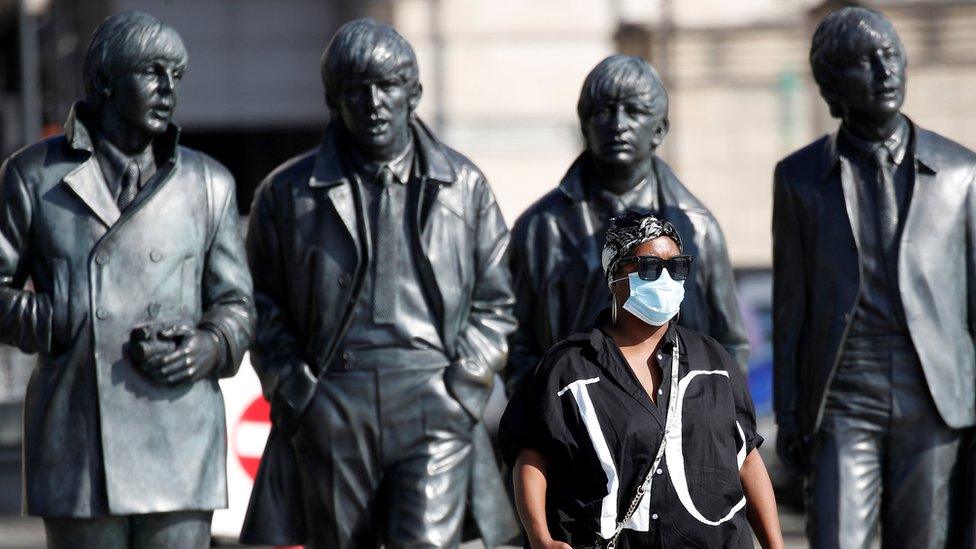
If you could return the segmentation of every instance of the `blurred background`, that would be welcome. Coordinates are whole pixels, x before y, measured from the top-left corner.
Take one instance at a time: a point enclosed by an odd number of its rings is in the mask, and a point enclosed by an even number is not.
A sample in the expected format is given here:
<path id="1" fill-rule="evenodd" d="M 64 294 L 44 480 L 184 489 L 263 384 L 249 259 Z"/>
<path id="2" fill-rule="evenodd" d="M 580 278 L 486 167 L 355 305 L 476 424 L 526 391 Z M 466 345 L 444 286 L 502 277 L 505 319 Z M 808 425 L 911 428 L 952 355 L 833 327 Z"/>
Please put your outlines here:
<path id="1" fill-rule="evenodd" d="M 723 226 L 737 275 L 740 300 L 753 344 L 750 383 L 767 439 L 764 453 L 777 486 L 791 547 L 804 547 L 798 484 L 775 464 L 770 398 L 770 273 L 771 174 L 775 161 L 836 126 L 816 92 L 806 58 L 814 25 L 827 11 L 854 4 L 881 9 L 892 19 L 909 53 L 908 90 L 905 112 L 921 125 L 976 149 L 976 0 L 878 0 L 870 2 L 807 0 L 491 0 L 0 0 L 0 153 L 3 157 L 44 136 L 59 133 L 72 102 L 82 97 L 82 58 L 93 28 L 108 14 L 121 10 L 147 11 L 179 30 L 190 53 L 190 68 L 183 82 L 176 118 L 183 129 L 182 143 L 216 157 L 236 175 L 241 213 L 246 215 L 255 186 L 278 163 L 316 145 L 327 120 L 318 68 L 319 57 L 337 26 L 365 15 L 393 25 L 417 49 L 424 95 L 418 112 L 446 142 L 470 156 L 487 174 L 509 225 L 533 201 L 555 186 L 582 146 L 575 107 L 583 78 L 598 61 L 615 51 L 643 55 L 660 71 L 671 96 L 671 132 L 659 152 L 689 188 L 711 208 Z M 20 403 L 33 366 L 32 360 L 6 348 L 0 349 L 0 547 L 43 546 L 43 530 L 35 520 L 20 519 Z M 250 481 L 267 432 L 266 413 L 253 372 L 246 363 L 240 376 L 226 383 L 232 509 L 215 517 L 215 534 L 232 539 L 245 505 Z M 496 409 L 505 402 L 496 394 Z"/>

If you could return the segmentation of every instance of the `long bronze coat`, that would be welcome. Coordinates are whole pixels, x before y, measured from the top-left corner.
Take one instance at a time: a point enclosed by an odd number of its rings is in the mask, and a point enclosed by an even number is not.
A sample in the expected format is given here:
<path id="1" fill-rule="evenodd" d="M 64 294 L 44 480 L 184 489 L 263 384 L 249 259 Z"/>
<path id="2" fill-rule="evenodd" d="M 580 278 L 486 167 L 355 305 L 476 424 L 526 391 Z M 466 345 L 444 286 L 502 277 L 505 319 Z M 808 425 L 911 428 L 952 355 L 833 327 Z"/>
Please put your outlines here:
<path id="1" fill-rule="evenodd" d="M 226 507 L 225 469 L 226 442 L 224 408 L 216 376 L 176 386 L 156 385 L 131 363 L 125 347 L 133 326 L 158 320 L 185 319 L 216 328 L 226 342 L 226 361 L 217 368 L 220 376 L 234 375 L 248 344 L 254 318 L 250 277 L 245 263 L 233 179 L 221 165 L 202 154 L 176 145 L 176 127 L 156 140 L 157 151 L 167 151 L 167 159 L 124 213 L 120 213 L 93 155 L 90 136 L 78 116 L 84 106 L 75 105 L 64 133 L 17 152 L 3 164 L 0 186 L 0 340 L 40 357 L 27 389 L 24 411 L 26 510 L 30 515 L 87 517 L 107 511 L 93 504 L 102 485 L 111 515 Z M 21 289 L 30 276 L 35 292 Z"/>
<path id="2" fill-rule="evenodd" d="M 272 405 L 272 418 L 301 414 L 308 401 L 277 394 L 283 380 L 307 366 L 316 375 L 330 364 L 349 324 L 369 261 L 371 247 L 357 211 L 353 177 L 344 165 L 334 125 L 329 127 L 320 148 L 290 161 L 271 174 L 258 191 L 252 211 L 247 241 L 248 257 L 254 271 L 258 318 L 257 336 L 250 355 Z M 444 145 L 418 120 L 413 123 L 421 185 L 412 186 L 407 208 L 412 218 L 420 276 L 448 354 L 454 360 L 444 379 L 450 391 L 468 411 L 479 418 L 495 374 L 505 363 L 508 335 L 515 327 L 510 275 L 506 265 L 509 234 L 490 187 L 477 167 L 462 155 Z M 247 543 L 285 545 L 305 542 L 305 525 L 298 474 L 289 438 L 279 425 L 272 428 L 257 478 L 241 539 Z M 474 459 L 468 511 L 487 545 L 499 544 L 518 533 L 486 429 L 479 421 L 474 431 Z M 284 411 L 276 408 L 289 406 L 299 409 Z"/>

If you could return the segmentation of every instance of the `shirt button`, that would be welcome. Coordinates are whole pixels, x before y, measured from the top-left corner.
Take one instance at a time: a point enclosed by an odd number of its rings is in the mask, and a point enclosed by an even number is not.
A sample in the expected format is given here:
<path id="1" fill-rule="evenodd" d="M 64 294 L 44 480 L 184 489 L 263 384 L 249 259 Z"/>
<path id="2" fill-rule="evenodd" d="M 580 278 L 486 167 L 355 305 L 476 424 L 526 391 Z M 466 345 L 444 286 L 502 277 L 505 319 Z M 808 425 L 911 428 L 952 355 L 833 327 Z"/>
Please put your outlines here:
<path id="1" fill-rule="evenodd" d="M 153 249 L 150 253 L 150 257 L 151 261 L 156 262 L 157 262 L 161 261 L 162 257 L 162 253 L 158 250 Z"/>
<path id="2" fill-rule="evenodd" d="M 346 273 L 342 273 L 339 277 L 338 279 L 338 283 L 340 287 L 345 287 L 349 285 L 350 281 L 350 276 Z"/>
<path id="3" fill-rule="evenodd" d="M 652 514 L 652 518 L 653 520 L 657 520 L 659 517 L 659 515 L 655 513 L 656 514 Z"/>
<path id="4" fill-rule="evenodd" d="M 109 259 L 107 255 L 103 253 L 99 253 L 98 255 L 97 253 L 95 260 L 98 265 L 103 265 L 107 264 Z"/>
<path id="5" fill-rule="evenodd" d="M 659 468 L 660 469 L 657 469 L 656 473 L 659 475 L 663 474 L 663 469 Z"/>
<path id="6" fill-rule="evenodd" d="M 664 360 L 663 359 L 663 355 L 659 353 L 657 356 L 657 359 L 660 361 Z"/>
<path id="7" fill-rule="evenodd" d="M 663 389 L 658 389 L 658 395 L 663 395 Z"/>
<path id="8" fill-rule="evenodd" d="M 109 315 L 108 311 L 102 308 L 98 308 L 96 311 L 96 317 L 101 320 L 108 319 Z"/>

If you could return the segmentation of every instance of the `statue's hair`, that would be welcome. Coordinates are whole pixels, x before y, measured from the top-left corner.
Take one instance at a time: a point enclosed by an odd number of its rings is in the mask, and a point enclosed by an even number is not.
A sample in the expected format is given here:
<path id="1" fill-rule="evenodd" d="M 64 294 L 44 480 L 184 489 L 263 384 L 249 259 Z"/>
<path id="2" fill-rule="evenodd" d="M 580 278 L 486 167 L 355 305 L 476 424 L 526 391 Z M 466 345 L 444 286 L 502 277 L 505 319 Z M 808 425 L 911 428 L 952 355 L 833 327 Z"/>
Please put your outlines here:
<path id="1" fill-rule="evenodd" d="M 85 55 L 83 67 L 83 76 L 87 102 L 93 106 L 97 106 L 103 98 L 98 87 L 98 76 L 101 75 L 110 81 L 122 72 L 136 68 L 142 63 L 150 59 L 161 58 L 174 61 L 185 68 L 188 63 L 188 53 L 180 36 L 174 29 L 148 14 L 139 12 L 120 12 L 107 17 L 95 30 Z"/>
<path id="2" fill-rule="evenodd" d="M 607 57 L 595 66 L 587 76 L 583 84 L 577 105 L 577 112 L 581 127 L 585 128 L 593 112 L 598 105 L 611 101 L 634 97 L 640 98 L 654 115 L 667 119 L 669 101 L 668 94 L 658 73 L 648 62 L 641 57 L 621 54 L 617 54 Z"/>
<path id="3" fill-rule="evenodd" d="M 836 118 L 842 117 L 843 111 L 835 86 L 840 77 L 840 71 L 856 62 L 858 53 L 866 46 L 886 34 L 893 39 L 901 51 L 902 57 L 906 57 L 904 46 L 890 21 L 881 12 L 861 7 L 847 7 L 830 13 L 821 20 L 813 35 L 809 59 L 815 81 L 818 85 L 821 95 L 830 108 L 831 115 Z"/>
<path id="4" fill-rule="evenodd" d="M 608 284 L 614 279 L 620 266 L 622 259 L 632 254 L 634 248 L 642 244 L 663 236 L 671 238 L 681 251 L 683 247 L 680 236 L 674 226 L 669 222 L 654 215 L 633 210 L 627 210 L 611 218 L 602 255 L 602 264 Z"/>
<path id="5" fill-rule="evenodd" d="M 420 89 L 418 64 L 414 50 L 406 40 L 391 27 L 369 18 L 362 18 L 348 22 L 340 27 L 323 53 L 320 64 L 321 76 L 325 90 L 326 102 L 331 110 L 336 111 L 343 85 L 349 82 L 391 78 L 399 81 L 407 87 L 411 95 L 419 94 Z"/>

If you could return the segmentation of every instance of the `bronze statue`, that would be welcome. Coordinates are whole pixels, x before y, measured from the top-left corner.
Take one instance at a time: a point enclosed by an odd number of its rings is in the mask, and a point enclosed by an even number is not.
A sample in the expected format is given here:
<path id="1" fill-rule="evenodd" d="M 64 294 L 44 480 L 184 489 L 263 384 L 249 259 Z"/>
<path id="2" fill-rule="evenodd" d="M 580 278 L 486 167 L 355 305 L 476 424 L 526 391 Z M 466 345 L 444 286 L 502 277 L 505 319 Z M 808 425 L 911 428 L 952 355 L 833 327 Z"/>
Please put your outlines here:
<path id="1" fill-rule="evenodd" d="M 687 281 L 678 323 L 715 338 L 744 368 L 748 355 L 748 342 L 736 299 L 733 274 L 722 230 L 708 209 L 684 187 L 668 165 L 654 154 L 668 133 L 668 95 L 655 69 L 639 56 L 614 55 L 603 60 L 590 72 L 583 85 L 577 108 L 586 149 L 571 166 L 558 186 L 526 210 L 514 224 L 511 259 L 519 327 L 510 339 L 510 352 L 505 376 L 510 393 L 552 344 L 592 323 L 598 313 L 610 303 L 610 294 L 603 278 L 601 255 L 610 218 L 627 208 L 655 214 L 675 225 L 689 253 L 697 258 L 694 276 Z"/>
<path id="2" fill-rule="evenodd" d="M 247 240 L 248 257 L 254 274 L 258 325 L 251 356 L 271 405 L 273 426 L 258 475 L 242 537 L 243 542 L 323 548 L 372 547 L 451 547 L 460 544 L 465 514 L 470 514 L 481 538 L 491 547 L 514 537 L 518 532 L 481 417 L 497 370 L 504 364 L 507 336 L 515 327 L 507 262 L 508 232 L 487 180 L 470 160 L 440 142 L 414 112 L 422 94 L 413 48 L 393 28 L 365 18 L 342 25 L 322 56 L 322 74 L 331 120 L 319 149 L 288 161 L 268 177 L 256 194 Z"/>
<path id="3" fill-rule="evenodd" d="M 44 517 L 49 547 L 209 547 L 211 510 L 226 506 L 224 407 L 216 378 L 234 375 L 249 342 L 254 314 L 232 177 L 220 164 L 198 152 L 177 145 L 178 129 L 171 121 L 188 56 L 177 32 L 145 13 L 120 13 L 107 18 L 95 31 L 85 59 L 86 100 L 76 103 L 65 125 L 65 133 L 27 147 L 5 161 L 0 180 L 0 339 L 39 356 L 25 399 L 24 460 L 26 514 Z M 160 343 L 133 358 L 129 335 L 135 331 Z M 23 290 L 27 277 L 33 281 L 34 291 Z"/>
<path id="4" fill-rule="evenodd" d="M 893 26 L 879 11 L 847 7 L 823 18 L 814 35 L 809 59 L 821 94 L 840 128 L 792 154 L 776 165 L 774 188 L 774 386 L 779 452 L 783 460 L 805 475 L 811 547 L 868 547 L 880 521 L 882 547 L 955 547 L 961 486 L 959 450 L 976 420 L 976 354 L 972 321 L 976 306 L 976 243 L 976 153 L 921 127 L 900 112 L 905 94 L 906 52 Z"/>

